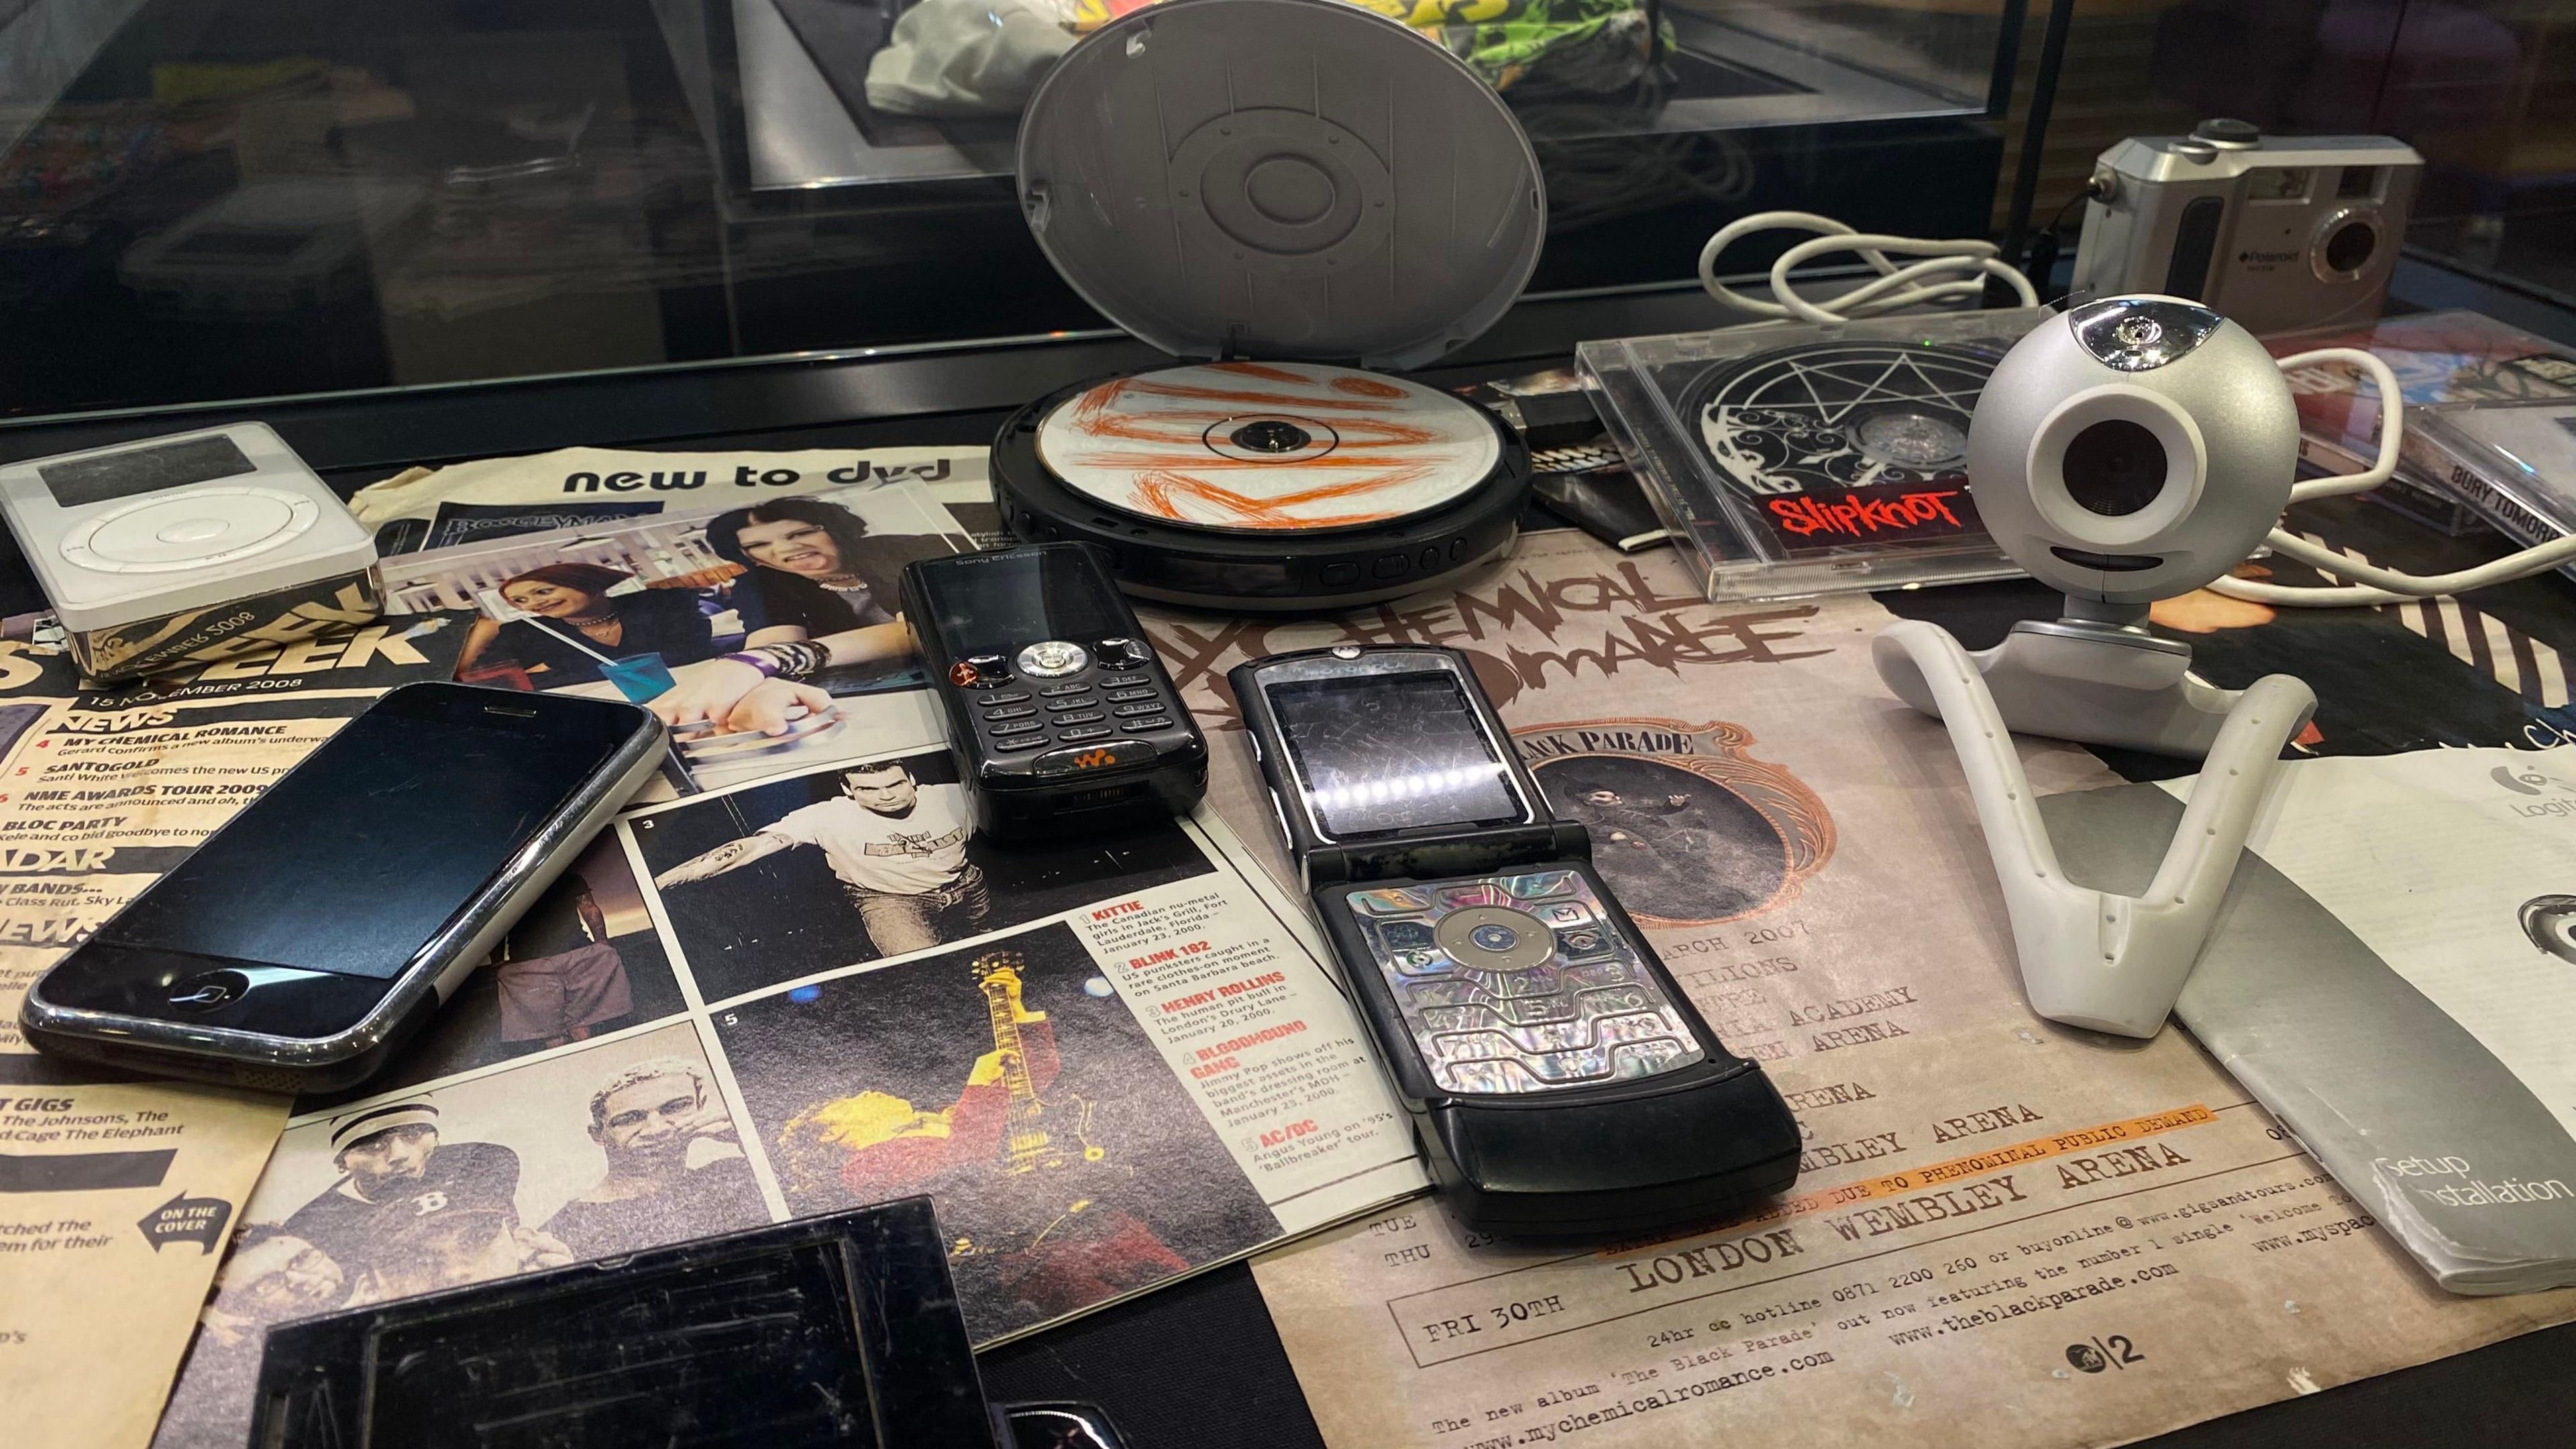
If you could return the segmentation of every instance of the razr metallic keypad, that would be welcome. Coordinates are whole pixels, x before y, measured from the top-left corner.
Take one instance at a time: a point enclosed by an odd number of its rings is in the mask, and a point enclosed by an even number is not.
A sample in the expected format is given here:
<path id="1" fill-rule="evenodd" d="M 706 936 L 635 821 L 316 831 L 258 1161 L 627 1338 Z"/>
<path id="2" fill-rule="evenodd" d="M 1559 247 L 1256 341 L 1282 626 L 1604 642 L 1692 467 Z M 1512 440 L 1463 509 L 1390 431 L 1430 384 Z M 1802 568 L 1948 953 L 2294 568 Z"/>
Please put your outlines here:
<path id="1" fill-rule="evenodd" d="M 1571 870 L 1543 870 L 1523 874 L 1351 891 L 1345 896 L 1430 1074 L 1441 1090 L 1465 1094 L 1510 1094 L 1647 1077 L 1706 1058 L 1634 942 L 1622 937 L 1590 883 Z"/>

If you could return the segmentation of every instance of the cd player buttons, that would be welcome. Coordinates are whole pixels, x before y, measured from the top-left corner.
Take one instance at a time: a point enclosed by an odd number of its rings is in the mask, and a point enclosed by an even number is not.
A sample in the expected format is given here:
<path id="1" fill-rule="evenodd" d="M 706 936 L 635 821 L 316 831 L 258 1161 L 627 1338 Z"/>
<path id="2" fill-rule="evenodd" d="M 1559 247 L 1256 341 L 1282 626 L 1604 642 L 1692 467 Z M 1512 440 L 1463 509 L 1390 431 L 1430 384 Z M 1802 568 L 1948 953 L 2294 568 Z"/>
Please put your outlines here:
<path id="1" fill-rule="evenodd" d="M 994 709 L 987 712 L 984 717 L 990 721 L 999 721 L 1025 719 L 1034 716 L 1037 712 L 1035 707 L 1030 705 L 1022 705 L 1015 707 Z"/>
<path id="2" fill-rule="evenodd" d="M 1117 705 L 1111 712 L 1122 718 L 1127 718 L 1164 713 L 1166 709 L 1158 700 L 1140 703 L 1125 703 Z M 1112 699 L 1120 697 L 1113 694 Z"/>
<path id="3" fill-rule="evenodd" d="M 1357 583 L 1360 576 L 1360 568 L 1356 562 L 1342 561 L 1326 564 L 1320 569 L 1317 576 L 1320 583 L 1327 586 L 1345 586 Z"/>
<path id="4" fill-rule="evenodd" d="M 1400 577 L 1407 573 L 1411 566 L 1411 560 L 1404 554 L 1399 553 L 1382 556 L 1372 564 L 1372 574 L 1378 579 L 1392 579 Z"/>
<path id="5" fill-rule="evenodd" d="M 1132 719 L 1125 722 L 1119 727 L 1124 731 L 1130 733 L 1140 733 L 1152 730 L 1170 727 L 1171 722 L 1168 717 L 1158 715 L 1152 718 Z"/>
<path id="6" fill-rule="evenodd" d="M 1097 723 L 1107 718 L 1104 713 L 1096 709 L 1092 709 L 1074 713 L 1070 713 L 1057 716 L 1054 722 L 1059 726 L 1082 725 Z M 1069 733 L 1066 738 L 1072 738 Z"/>
<path id="7" fill-rule="evenodd" d="M 1041 777 L 1068 775 L 1152 761 L 1159 755 L 1157 748 L 1147 741 L 1120 741 L 1113 743 L 1081 748 L 1058 749 L 1036 757 L 1032 762 L 1034 773 Z M 1104 736 L 1110 732 L 1103 729 L 1089 732 Z M 1077 732 L 1067 732 L 1066 739 Z"/>
<path id="8" fill-rule="evenodd" d="M 1025 691 L 1012 690 L 999 692 L 978 696 L 977 702 L 988 709 L 998 706 L 1026 702 L 1031 696 Z"/>
<path id="9" fill-rule="evenodd" d="M 1117 702 L 1154 699 L 1159 692 L 1149 687 L 1115 688 L 1108 690 L 1105 696 L 1110 702 Z"/>
<path id="10" fill-rule="evenodd" d="M 1059 731 L 1057 737 L 1062 741 L 1069 744 L 1107 738 L 1112 732 L 1106 725 L 1066 729 Z"/>
<path id="11" fill-rule="evenodd" d="M 1018 652 L 1016 665 L 1019 672 L 1035 678 L 1058 679 L 1081 672 L 1090 662 L 1088 652 L 1079 645 L 1067 641 L 1049 640 L 1027 646 Z"/>
<path id="12" fill-rule="evenodd" d="M 1120 688 L 1151 683 L 1149 675 L 1138 673 L 1108 675 L 1099 682 L 1106 687 Z"/>

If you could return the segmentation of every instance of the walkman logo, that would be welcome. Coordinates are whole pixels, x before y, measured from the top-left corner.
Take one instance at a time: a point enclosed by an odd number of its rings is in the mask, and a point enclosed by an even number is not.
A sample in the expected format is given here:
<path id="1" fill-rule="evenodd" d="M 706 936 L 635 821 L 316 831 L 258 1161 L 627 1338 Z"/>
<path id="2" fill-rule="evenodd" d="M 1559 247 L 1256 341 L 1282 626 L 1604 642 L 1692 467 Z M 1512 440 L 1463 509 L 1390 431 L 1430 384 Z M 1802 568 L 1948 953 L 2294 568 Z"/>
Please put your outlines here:
<path id="1" fill-rule="evenodd" d="M 1114 762 L 1114 753 L 1107 750 L 1095 749 L 1078 756 L 1075 762 L 1077 766 L 1084 768 L 1097 768 L 1106 766 Z"/>

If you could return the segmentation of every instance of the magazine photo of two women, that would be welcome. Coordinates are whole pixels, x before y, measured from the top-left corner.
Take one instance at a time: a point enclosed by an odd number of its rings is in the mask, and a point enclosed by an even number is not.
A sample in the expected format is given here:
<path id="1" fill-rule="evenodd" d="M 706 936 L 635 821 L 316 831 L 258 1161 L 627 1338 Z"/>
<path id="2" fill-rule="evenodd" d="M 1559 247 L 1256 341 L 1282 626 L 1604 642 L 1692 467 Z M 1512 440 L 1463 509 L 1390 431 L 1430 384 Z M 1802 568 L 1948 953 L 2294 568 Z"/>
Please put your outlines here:
<path id="1" fill-rule="evenodd" d="M 936 736 L 935 706 L 920 692 L 927 682 L 900 611 L 899 578 L 905 563 L 972 547 L 963 530 L 922 490 L 897 484 L 774 498 L 728 509 L 675 512 L 392 557 L 382 561 L 389 612 L 473 611 L 456 676 L 465 683 L 626 698 L 654 710 L 674 732 L 674 786 L 685 792 L 882 748 L 889 737 Z"/>

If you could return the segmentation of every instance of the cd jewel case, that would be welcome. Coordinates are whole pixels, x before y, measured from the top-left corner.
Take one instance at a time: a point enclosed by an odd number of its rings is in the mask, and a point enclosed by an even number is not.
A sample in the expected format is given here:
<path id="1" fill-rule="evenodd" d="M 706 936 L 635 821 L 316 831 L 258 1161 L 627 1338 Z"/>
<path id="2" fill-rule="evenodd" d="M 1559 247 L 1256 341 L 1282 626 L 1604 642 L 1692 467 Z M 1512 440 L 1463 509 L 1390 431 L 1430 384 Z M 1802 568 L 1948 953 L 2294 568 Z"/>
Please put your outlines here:
<path id="1" fill-rule="evenodd" d="M 2467 405 L 2408 419 L 2402 446 L 2407 462 L 2520 546 L 2548 544 L 2576 533 L 2576 398 L 2545 401 Z M 2576 579 L 2576 563 L 2560 567 L 2560 574 Z"/>
<path id="2" fill-rule="evenodd" d="M 1578 368 L 1601 416 L 1714 601 L 1754 600 L 2011 577 L 2021 572 L 1994 544 L 1977 513 L 1965 466 L 1968 419 L 1996 360 L 2050 312 L 2042 307 L 1947 316 L 1896 318 L 1813 326 L 1761 326 L 1580 344 Z"/>

